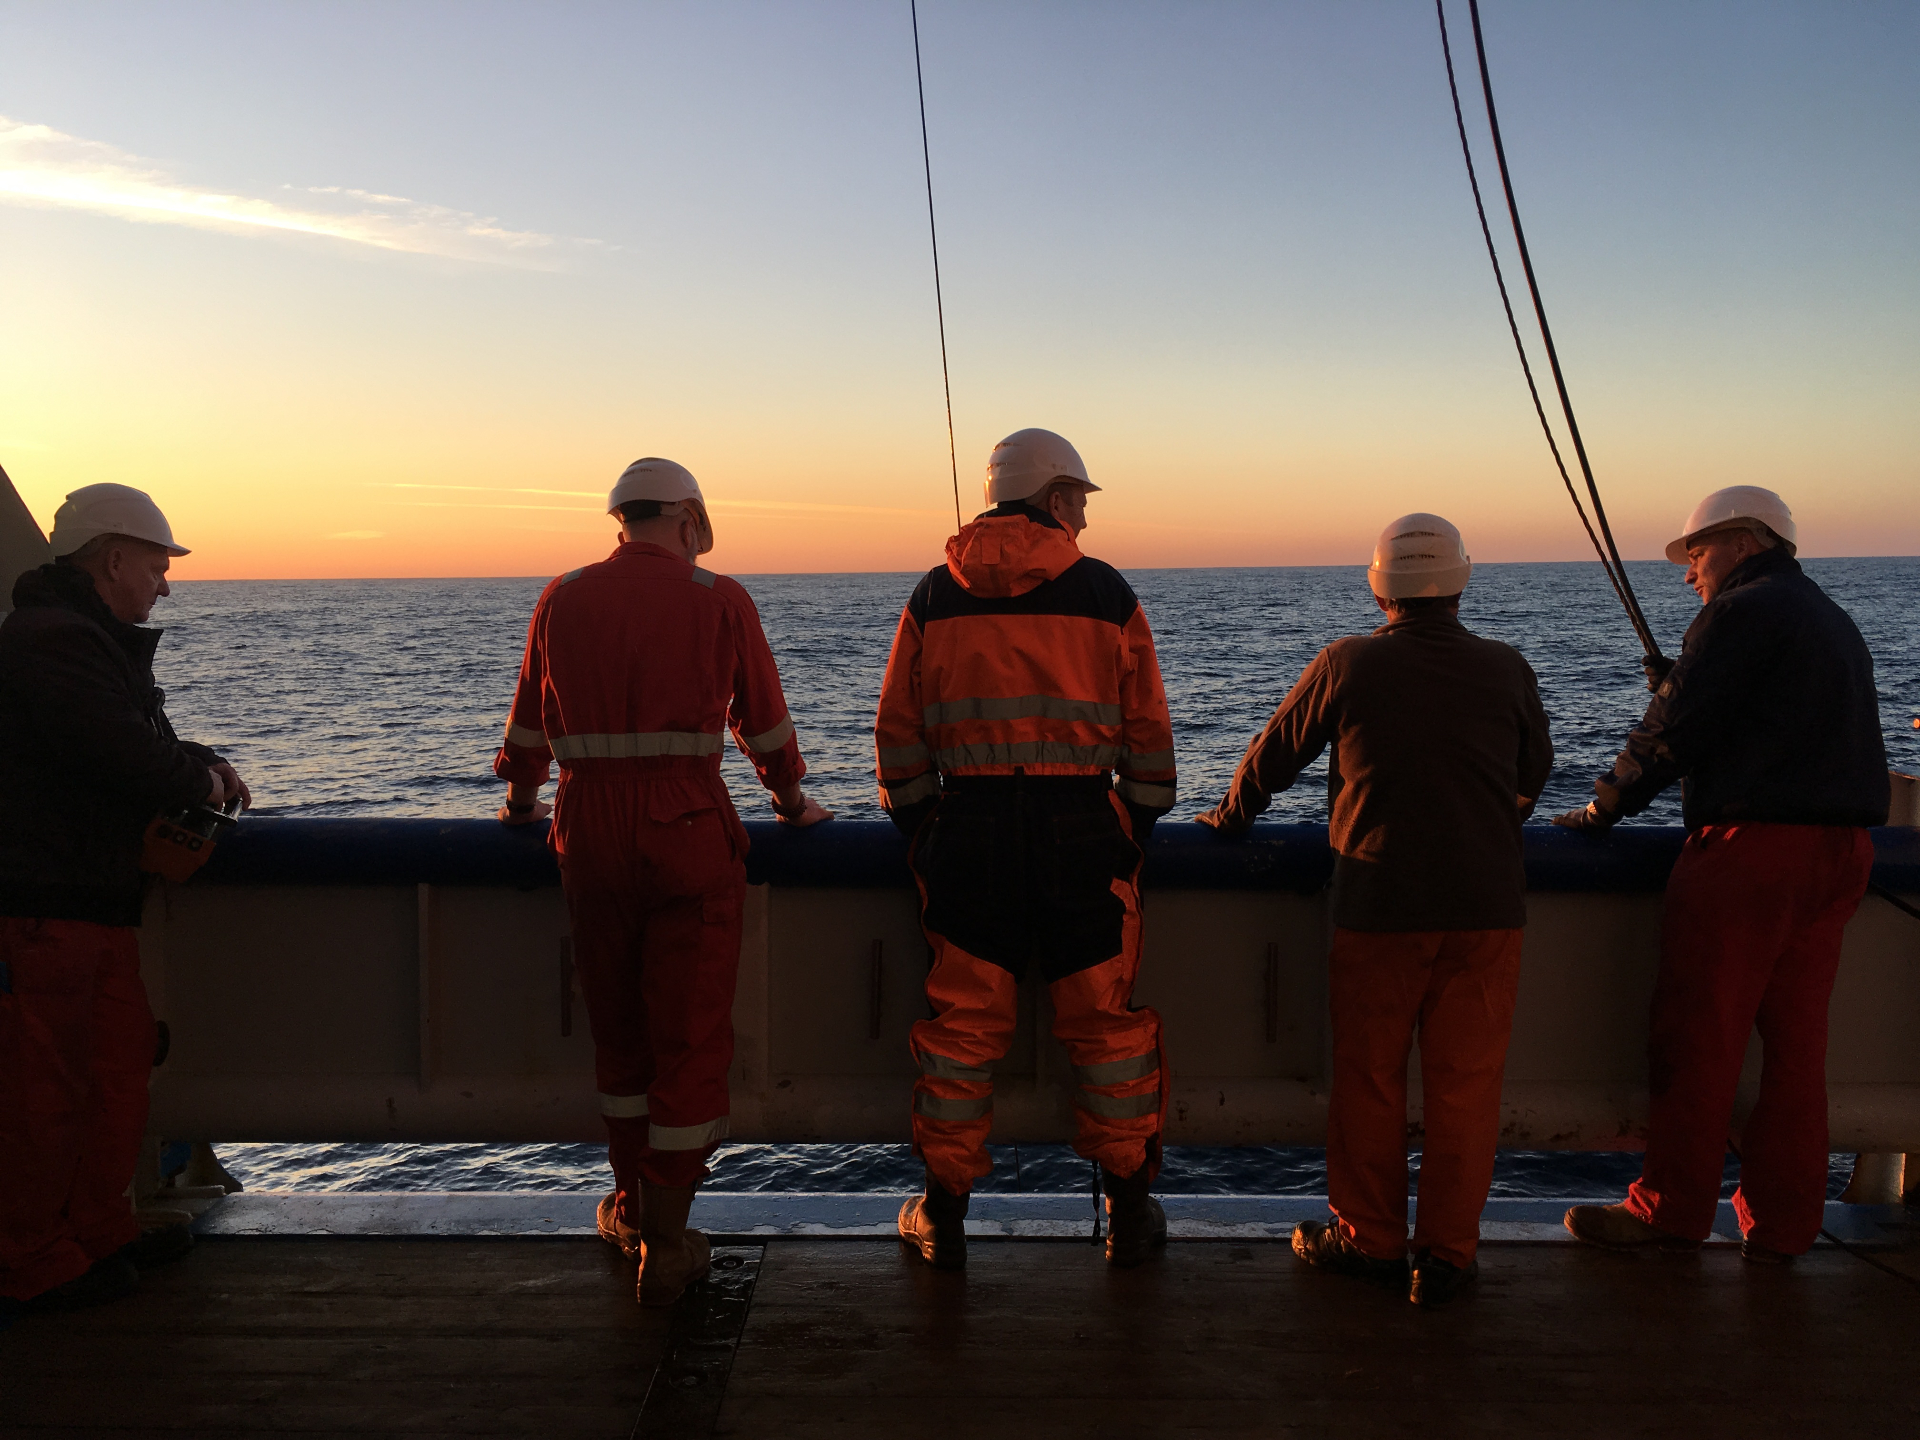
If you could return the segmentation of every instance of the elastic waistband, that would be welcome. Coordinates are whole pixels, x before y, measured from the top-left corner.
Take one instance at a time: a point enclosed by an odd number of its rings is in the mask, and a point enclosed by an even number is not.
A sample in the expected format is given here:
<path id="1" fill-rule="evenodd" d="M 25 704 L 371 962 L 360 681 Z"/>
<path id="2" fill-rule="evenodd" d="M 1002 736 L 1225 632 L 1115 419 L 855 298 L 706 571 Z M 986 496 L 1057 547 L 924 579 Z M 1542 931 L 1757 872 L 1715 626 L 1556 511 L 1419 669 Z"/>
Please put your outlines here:
<path id="1" fill-rule="evenodd" d="M 709 756 L 581 757 L 559 762 L 563 775 L 575 781 L 626 781 L 675 778 L 718 778 L 720 770 L 720 758 L 718 754 Z"/>
<path id="2" fill-rule="evenodd" d="M 1112 789 L 1112 775 L 1028 775 L 1017 772 L 1011 775 L 948 775 L 941 777 L 944 793 L 956 795 L 1012 795 L 1018 793 L 1033 793 L 1049 795 L 1103 795 Z"/>

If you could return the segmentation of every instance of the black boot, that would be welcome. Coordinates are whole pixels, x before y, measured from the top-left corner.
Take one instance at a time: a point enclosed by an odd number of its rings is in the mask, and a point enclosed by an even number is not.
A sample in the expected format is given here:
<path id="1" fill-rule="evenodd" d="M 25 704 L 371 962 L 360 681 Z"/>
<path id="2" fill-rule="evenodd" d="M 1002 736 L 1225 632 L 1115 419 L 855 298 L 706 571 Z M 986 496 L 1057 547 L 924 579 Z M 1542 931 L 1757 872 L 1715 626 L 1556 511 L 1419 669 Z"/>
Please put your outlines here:
<path id="1" fill-rule="evenodd" d="M 1404 1259 L 1392 1260 L 1369 1257 L 1344 1237 L 1336 1226 L 1321 1221 L 1303 1221 L 1296 1225 L 1292 1237 L 1292 1249 L 1299 1258 L 1316 1267 L 1366 1280 L 1386 1288 L 1405 1290 L 1409 1283 L 1408 1265 Z"/>
<path id="2" fill-rule="evenodd" d="M 1152 1249 L 1166 1245 L 1168 1232 L 1164 1208 L 1148 1193 L 1150 1162 L 1145 1161 L 1132 1176 L 1122 1178 L 1102 1166 L 1101 1175 L 1106 1202 L 1107 1228 L 1106 1257 L 1109 1263 L 1121 1268 L 1131 1268 L 1147 1260 Z"/>
<path id="3" fill-rule="evenodd" d="M 1408 1297 L 1413 1304 L 1426 1308 L 1435 1308 L 1446 1305 L 1462 1290 L 1477 1280 L 1479 1272 L 1477 1258 L 1470 1260 L 1465 1267 L 1460 1267 L 1427 1253 L 1414 1257 Z"/>
<path id="4" fill-rule="evenodd" d="M 971 1195 L 948 1192 L 929 1171 L 926 1175 L 924 1195 L 911 1198 L 903 1206 L 898 1219 L 900 1239 L 916 1248 L 925 1261 L 940 1270 L 961 1270 L 966 1266 L 966 1241 L 964 1223 Z"/>

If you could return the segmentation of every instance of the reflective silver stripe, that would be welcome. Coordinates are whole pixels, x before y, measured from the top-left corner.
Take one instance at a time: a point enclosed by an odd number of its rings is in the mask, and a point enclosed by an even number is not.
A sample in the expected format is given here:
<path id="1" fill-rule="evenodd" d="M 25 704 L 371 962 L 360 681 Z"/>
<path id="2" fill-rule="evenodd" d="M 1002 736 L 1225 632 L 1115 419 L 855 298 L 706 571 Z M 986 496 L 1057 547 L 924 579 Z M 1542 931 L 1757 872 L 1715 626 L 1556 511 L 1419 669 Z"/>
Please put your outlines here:
<path id="1" fill-rule="evenodd" d="M 964 1122 L 979 1120 L 991 1114 L 993 1106 L 992 1097 L 957 1099 L 946 1099 L 923 1093 L 915 1093 L 914 1113 L 936 1120 Z"/>
<path id="2" fill-rule="evenodd" d="M 506 742 L 524 747 L 539 748 L 546 746 L 547 738 L 543 730 L 536 730 L 514 724 L 510 721 L 506 727 L 505 738 Z"/>
<path id="3" fill-rule="evenodd" d="M 1121 799 L 1148 808 L 1171 808 L 1176 802 L 1177 797 L 1175 787 L 1144 783 L 1121 775 L 1116 781 L 1115 788 Z"/>
<path id="4" fill-rule="evenodd" d="M 695 565 L 691 577 L 694 583 L 713 589 L 717 578 L 715 574 Z"/>
<path id="5" fill-rule="evenodd" d="M 1135 1119 L 1158 1114 L 1160 1106 L 1160 1094 L 1158 1090 L 1147 1094 L 1123 1097 L 1112 1097 L 1084 1091 L 1075 1091 L 1075 1104 L 1092 1114 L 1111 1119 Z"/>
<path id="6" fill-rule="evenodd" d="M 938 794 L 939 788 L 937 776 L 931 771 L 910 780 L 898 782 L 880 782 L 887 794 L 890 809 L 913 804 Z"/>
<path id="7" fill-rule="evenodd" d="M 961 1081 L 990 1082 L 992 1077 L 990 1069 L 968 1065 L 951 1058 L 923 1051 L 918 1057 L 923 1073 L 932 1076 Z"/>
<path id="8" fill-rule="evenodd" d="M 935 759 L 940 769 L 949 772 L 968 766 L 1038 764 L 1072 764 L 1105 769 L 1111 767 L 1120 752 L 1116 745 L 1077 746 L 1051 741 L 1039 741 L 1014 744 L 976 744 L 956 746 L 936 751 Z"/>
<path id="9" fill-rule="evenodd" d="M 1087 1066 L 1074 1066 L 1075 1075 L 1082 1085 L 1111 1085 L 1141 1079 L 1156 1072 L 1159 1067 L 1157 1052 L 1149 1052 L 1143 1055 Z"/>
<path id="10" fill-rule="evenodd" d="M 691 1126 L 672 1127 L 650 1124 L 648 1142 L 653 1149 L 680 1151 L 700 1149 L 727 1137 L 729 1133 L 729 1116 L 722 1116 L 714 1120 Z"/>
<path id="11" fill-rule="evenodd" d="M 1111 725 L 1120 725 L 1124 713 L 1119 705 L 1086 700 L 1074 700 L 1045 695 L 1031 695 L 1019 697 L 970 697 L 931 704 L 924 709 L 924 720 L 929 725 L 949 724 L 968 719 L 1001 720 L 1024 718 L 1043 718 Z"/>
<path id="12" fill-rule="evenodd" d="M 789 714 L 770 730 L 759 735 L 746 737 L 745 742 L 748 748 L 754 751 L 763 753 L 778 750 L 795 732 L 795 728 Z"/>
<path id="13" fill-rule="evenodd" d="M 570 571 L 561 576 L 559 583 L 563 585 L 570 583 L 580 577 L 583 573 L 584 567 L 580 567 Z"/>
<path id="14" fill-rule="evenodd" d="M 929 748 L 923 743 L 917 742 L 906 746 L 877 748 L 877 757 L 879 765 L 884 768 L 899 768 L 931 760 Z"/>
<path id="15" fill-rule="evenodd" d="M 622 735 L 578 735 L 549 737 L 548 742 L 555 757 L 561 760 L 588 758 L 632 758 L 662 756 L 701 756 L 719 754 L 724 747 L 721 735 L 692 732 L 648 732 Z"/>
<path id="16" fill-rule="evenodd" d="M 649 1103 L 647 1094 L 627 1096 L 611 1095 L 603 1092 L 598 1095 L 602 1115 L 617 1118 L 633 1118 L 649 1115 Z"/>
<path id="17" fill-rule="evenodd" d="M 1122 771 L 1161 771 L 1173 769 L 1175 764 L 1175 752 L 1170 750 L 1143 753 L 1133 752 L 1124 753 L 1119 757 L 1118 766 Z"/>

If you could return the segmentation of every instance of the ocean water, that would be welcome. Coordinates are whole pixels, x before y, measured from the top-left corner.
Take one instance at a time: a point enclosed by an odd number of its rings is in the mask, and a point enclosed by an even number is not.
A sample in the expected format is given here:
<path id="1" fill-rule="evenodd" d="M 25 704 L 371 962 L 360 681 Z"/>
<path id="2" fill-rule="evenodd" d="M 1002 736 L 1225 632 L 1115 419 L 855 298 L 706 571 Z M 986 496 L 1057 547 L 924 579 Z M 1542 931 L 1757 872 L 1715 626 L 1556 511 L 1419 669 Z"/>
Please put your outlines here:
<path id="1" fill-rule="evenodd" d="M 154 612 L 167 631 L 156 664 L 178 730 L 223 751 L 250 781 L 259 815 L 491 815 L 502 791 L 491 771 L 533 603 L 548 578 L 463 580 L 184 582 Z M 1140 571 L 1129 574 L 1155 632 L 1174 722 L 1182 799 L 1173 818 L 1186 818 L 1217 799 L 1245 747 L 1313 654 L 1334 638 L 1371 629 L 1380 619 L 1358 566 Z M 1647 701 L 1634 637 L 1595 562 L 1478 566 L 1461 611 L 1469 628 L 1519 647 L 1534 667 L 1553 726 L 1557 760 L 1537 818 L 1583 803 Z M 872 778 L 871 720 L 893 630 L 916 574 L 743 575 L 773 645 L 809 769 L 807 789 L 843 817 L 879 818 Z M 246 1146 L 221 1147 L 229 1167 L 253 1189 L 597 1188 L 604 1182 L 604 1153 L 596 1146 Z M 1806 568 L 1854 617 L 1872 648 L 1891 765 L 1920 772 L 1920 649 L 1911 622 L 1920 558 L 1811 560 Z M 919 1172 L 902 1146 L 731 1146 L 715 1158 L 715 1188 L 882 1191 L 914 1188 Z M 1317 1150 L 1170 1150 L 1164 1190 L 1318 1193 L 1325 1185 Z M 1634 1156 L 1503 1156 L 1496 1194 L 1613 1193 L 1638 1173 Z M 1087 1167 L 1062 1146 L 997 1148 L 993 1187 L 1062 1192 L 1085 1188 Z M 1669 654 L 1699 606 L 1674 565 L 1645 561 L 1628 567 L 1644 608 Z M 1272 821 L 1325 821 L 1324 758 L 1268 812 Z M 766 802 L 743 759 L 729 749 L 724 772 L 743 815 L 767 815 Z M 1677 789 L 1647 813 L 1648 823 L 1677 823 Z"/>

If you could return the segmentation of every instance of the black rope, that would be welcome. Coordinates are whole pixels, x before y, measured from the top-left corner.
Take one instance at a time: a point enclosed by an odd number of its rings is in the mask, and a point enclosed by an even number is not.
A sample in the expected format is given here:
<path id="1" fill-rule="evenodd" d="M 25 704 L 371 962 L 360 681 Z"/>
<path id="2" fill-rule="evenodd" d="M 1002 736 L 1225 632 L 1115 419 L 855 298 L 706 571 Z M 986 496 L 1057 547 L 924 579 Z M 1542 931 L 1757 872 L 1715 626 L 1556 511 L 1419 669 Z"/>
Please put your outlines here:
<path id="1" fill-rule="evenodd" d="M 1920 920 L 1920 909 L 1905 901 L 1879 885 L 1870 883 L 1868 887 L 1869 892 L 1878 896 L 1910 917 Z"/>
<path id="2" fill-rule="evenodd" d="M 1504 274 L 1486 215 L 1458 93 L 1443 0 L 1435 0 L 1453 108 L 1477 215 L 1496 283 L 1532 402 L 1559 474 L 1613 590 L 1631 618 L 1632 612 L 1611 562 L 1574 487 L 1543 406 L 1504 280 Z"/>
<path id="3" fill-rule="evenodd" d="M 1518 210 L 1499 125 L 1476 0 L 1468 0 L 1488 120 L 1509 213 L 1529 290 L 1569 434 L 1605 547 L 1601 560 L 1648 659 L 1664 659 L 1634 593 L 1610 528 L 1578 427 L 1544 308 Z M 1459 104 L 1445 22 L 1444 0 L 1436 0 L 1456 117 L 1471 176 L 1471 157 Z M 1555 457 L 1571 494 L 1573 488 L 1545 417 L 1528 366 L 1528 381 Z M 1491 256 L 1494 252 L 1477 183 L 1474 179 L 1474 195 Z M 1583 523 L 1592 539 L 1594 530 L 1581 509 Z M 1519 339 L 1517 326 L 1513 326 L 1516 343 Z M 1500 281 L 1504 301 L 1504 280 Z M 1512 323 L 1510 303 L 1507 312 Z"/>
<path id="4" fill-rule="evenodd" d="M 1920 1278 L 1894 1268 L 1857 1249 L 1828 1230 L 1823 1227 L 1818 1234 L 1850 1256 L 1911 1285 L 1920 1286 Z"/>
<path id="5" fill-rule="evenodd" d="M 917 18 L 917 0 L 910 0 L 923 149 L 935 289 L 950 450 L 950 461 L 957 528 L 963 528 L 957 473 L 957 447 L 955 441 L 941 283 L 930 162 L 923 77 Z"/>

